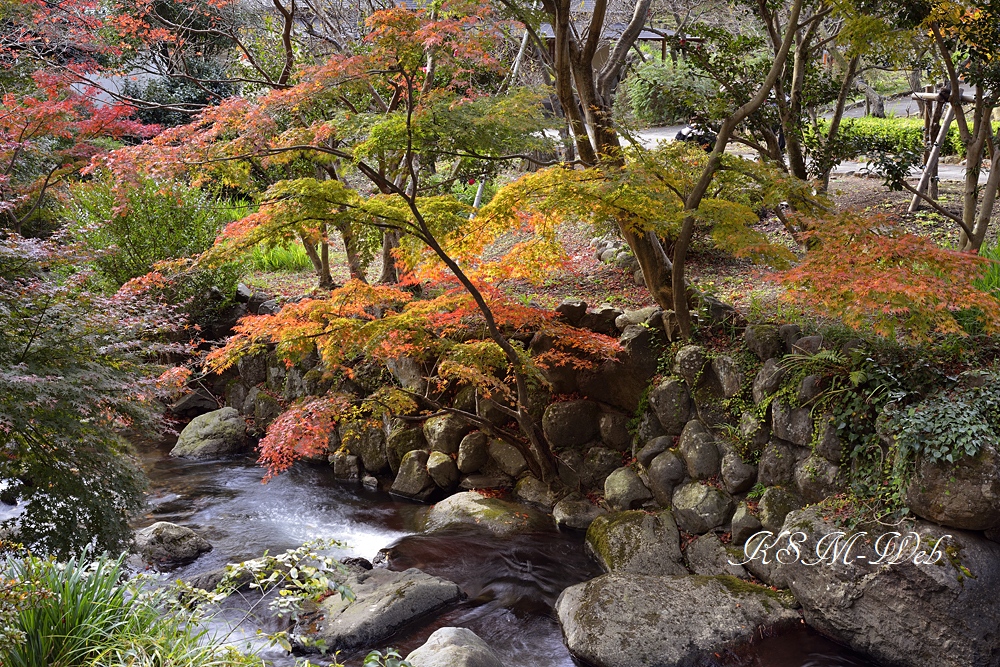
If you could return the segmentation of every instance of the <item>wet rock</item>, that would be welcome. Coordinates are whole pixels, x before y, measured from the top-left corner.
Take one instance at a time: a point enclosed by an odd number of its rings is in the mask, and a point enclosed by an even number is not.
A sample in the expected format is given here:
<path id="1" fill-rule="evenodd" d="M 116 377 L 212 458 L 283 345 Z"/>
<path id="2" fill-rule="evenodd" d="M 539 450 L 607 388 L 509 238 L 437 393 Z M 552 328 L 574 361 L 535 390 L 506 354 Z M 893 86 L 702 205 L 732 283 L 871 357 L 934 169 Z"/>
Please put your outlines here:
<path id="1" fill-rule="evenodd" d="M 775 393 L 780 387 L 785 372 L 776 360 L 772 359 L 768 359 L 764 364 L 755 377 L 752 387 L 752 395 L 755 405 L 759 405 L 769 396 Z"/>
<path id="2" fill-rule="evenodd" d="M 698 537 L 688 545 L 685 554 L 689 568 L 699 575 L 729 575 L 743 579 L 750 577 L 742 566 L 737 564 L 741 558 L 731 558 L 716 533 L 709 533 Z"/>
<path id="3" fill-rule="evenodd" d="M 732 398 L 739 394 L 745 379 L 744 373 L 737 363 L 730 356 L 722 355 L 712 359 L 711 364 L 711 368 L 719 384 L 723 398 Z"/>
<path id="4" fill-rule="evenodd" d="M 846 562 L 809 567 L 800 561 L 780 565 L 795 597 L 801 603 L 806 622 L 823 633 L 881 662 L 902 667 L 996 665 L 1000 654 L 1000 636 L 997 632 L 997 620 L 1000 616 L 1000 545 L 972 533 L 920 522 L 892 528 L 904 533 L 911 530 L 918 532 L 924 544 L 949 532 L 952 536 L 941 547 L 947 553 L 933 564 L 916 564 L 911 557 L 891 566 L 869 564 L 878 557 L 869 545 L 857 539 Z M 788 515 L 784 528 L 802 531 L 808 539 L 801 547 L 804 553 L 815 553 L 818 539 L 842 528 L 822 518 L 818 509 L 808 508 Z"/>
<path id="5" fill-rule="evenodd" d="M 559 448 L 578 447 L 583 444 L 597 439 L 600 435 L 599 422 L 599 410 L 597 404 L 591 401 L 578 400 L 553 403 L 546 408 L 542 420 L 542 427 L 545 438 L 553 448 Z"/>
<path id="6" fill-rule="evenodd" d="M 626 510 L 635 508 L 653 497 L 650 491 L 643 483 L 635 471 L 627 467 L 621 467 L 612 472 L 606 479 L 604 485 L 605 499 L 613 510 Z"/>
<path id="7" fill-rule="evenodd" d="M 673 372 L 683 378 L 689 387 L 695 388 L 699 386 L 703 378 L 703 372 L 708 361 L 706 353 L 703 347 L 698 345 L 688 345 L 681 348 L 676 355 Z"/>
<path id="8" fill-rule="evenodd" d="M 438 451 L 432 451 L 429 455 L 427 461 L 427 471 L 431 478 L 438 487 L 447 491 L 452 489 L 458 484 L 459 478 L 459 471 L 453 459 L 448 454 Z"/>
<path id="9" fill-rule="evenodd" d="M 649 440 L 639 451 L 636 455 L 637 460 L 643 467 L 648 467 L 654 458 L 673 446 L 675 438 L 671 436 L 662 436 Z"/>
<path id="10" fill-rule="evenodd" d="M 334 477 L 341 480 L 356 481 L 361 480 L 361 466 L 359 457 L 352 455 L 342 451 L 334 452 L 329 455 L 329 462 L 333 469 Z"/>
<path id="11" fill-rule="evenodd" d="M 182 430 L 176 444 L 170 453 L 171 456 L 188 458 L 214 458 L 241 453 L 246 447 L 246 422 L 236 409 L 227 407 L 197 416 Z"/>
<path id="12" fill-rule="evenodd" d="M 431 418 L 424 422 L 423 431 L 426 442 L 432 451 L 437 451 L 449 454 L 456 453 L 464 436 L 471 430 L 471 426 L 463 419 L 453 414 L 447 414 Z"/>
<path id="13" fill-rule="evenodd" d="M 586 531 L 596 518 L 607 513 L 605 509 L 593 503 L 582 494 L 574 493 L 558 501 L 553 508 L 553 517 L 558 527 L 582 531 Z"/>
<path id="14" fill-rule="evenodd" d="M 168 522 L 161 521 L 139 530 L 135 533 L 135 544 L 137 552 L 147 561 L 163 567 L 182 565 L 193 561 L 201 554 L 212 550 L 212 546 L 209 542 L 189 528 Z"/>
<path id="15" fill-rule="evenodd" d="M 781 487 L 768 487 L 759 501 L 758 512 L 758 517 L 763 528 L 778 534 L 788 514 L 802 506 L 798 498 L 791 492 Z"/>
<path id="16" fill-rule="evenodd" d="M 604 444 L 613 449 L 624 452 L 628 449 L 631 443 L 631 436 L 628 430 L 628 425 L 629 417 L 625 414 L 614 412 L 609 412 L 600 414 L 599 425 L 600 439 Z"/>
<path id="17" fill-rule="evenodd" d="M 386 441 L 386 453 L 388 462 L 393 473 L 398 472 L 403 457 L 409 452 L 419 450 L 426 450 L 428 447 L 421 427 L 396 426 L 390 433 Z"/>
<path id="18" fill-rule="evenodd" d="M 683 382 L 674 377 L 665 381 L 652 390 L 649 395 L 649 402 L 656 416 L 666 435 L 680 435 L 691 414 L 691 401 L 690 396 Z"/>
<path id="19" fill-rule="evenodd" d="M 390 490 L 392 494 L 420 501 L 427 501 L 437 488 L 427 469 L 428 452 L 421 450 L 414 450 L 406 453 L 401 461 L 397 475 Z"/>
<path id="20" fill-rule="evenodd" d="M 762 526 L 759 520 L 750 510 L 747 502 L 740 502 L 737 507 L 732 517 L 731 528 L 732 544 L 736 547 L 742 548 L 750 537 L 762 530 Z M 742 559 L 733 558 L 734 562 Z"/>
<path id="21" fill-rule="evenodd" d="M 596 667 L 684 667 L 713 663 L 716 656 L 737 644 L 751 642 L 759 628 L 798 623 L 798 614 L 786 607 L 787 601 L 773 591 L 728 577 L 679 576 L 663 577 L 613 573 L 567 588 L 556 602 L 556 611 L 568 647 L 574 656 Z"/>
<path id="22" fill-rule="evenodd" d="M 414 667 L 504 667 L 504 663 L 490 647 L 472 631 L 465 628 L 453 627 L 443 627 L 431 634 L 423 645 L 409 654 L 405 659 Z"/>
<path id="23" fill-rule="evenodd" d="M 757 480 L 757 467 L 744 462 L 738 452 L 731 451 L 724 456 L 722 462 L 722 478 L 727 491 L 731 494 L 743 493 L 751 489 Z"/>
<path id="24" fill-rule="evenodd" d="M 720 458 L 718 448 L 715 443 L 715 439 L 699 420 L 691 420 L 685 427 L 678 441 L 678 454 L 685 463 L 689 475 L 694 479 L 708 479 L 718 474 L 720 469 Z"/>
<path id="25" fill-rule="evenodd" d="M 379 473 L 385 471 L 389 466 L 386 450 L 386 438 L 383 430 L 363 421 L 351 421 L 345 423 L 340 429 L 341 440 L 351 453 L 359 457 L 364 470 L 370 473 Z"/>
<path id="26" fill-rule="evenodd" d="M 476 472 L 484 466 L 489 459 L 488 439 L 486 434 L 477 431 L 466 435 L 460 443 L 458 451 L 457 465 L 460 472 L 467 474 Z"/>
<path id="27" fill-rule="evenodd" d="M 813 421 L 808 407 L 791 408 L 784 400 L 776 399 L 772 402 L 772 425 L 774 436 L 801 446 L 809 445 L 813 435 Z"/>
<path id="28" fill-rule="evenodd" d="M 603 515 L 595 518 L 587 531 L 587 544 L 606 571 L 661 575 L 686 574 L 680 549 L 679 532 L 669 509 L 652 514 L 637 510 L 632 510 Z"/>
<path id="29" fill-rule="evenodd" d="M 429 532 L 457 525 L 475 525 L 501 536 L 517 533 L 549 531 L 553 530 L 552 519 L 547 515 L 526 506 L 509 502 L 494 498 L 487 498 L 475 492 L 463 492 L 451 496 L 433 506 L 427 515 L 425 529 Z"/>
<path id="30" fill-rule="evenodd" d="M 658 504 L 662 507 L 669 507 L 672 502 L 673 493 L 676 487 L 685 478 L 686 470 L 684 462 L 672 451 L 666 451 L 654 458 L 647 471 L 647 477 L 650 489 Z"/>
<path id="31" fill-rule="evenodd" d="M 528 466 L 524 457 L 518 449 L 509 443 L 499 440 L 494 439 L 489 442 L 489 455 L 503 473 L 512 477 L 516 477 L 526 470 Z"/>
<path id="32" fill-rule="evenodd" d="M 747 346 L 762 362 L 781 355 L 784 350 L 784 342 L 776 327 L 769 325 L 753 325 L 747 327 L 744 336 Z"/>
<path id="33" fill-rule="evenodd" d="M 384 568 L 376 568 L 368 571 L 351 574 L 344 582 L 356 595 L 354 602 L 348 602 L 338 595 L 330 596 L 320 603 L 320 613 L 317 625 L 316 638 L 325 642 L 329 650 L 334 651 L 376 646 L 405 625 L 461 599 L 462 594 L 458 584 L 432 576 L 413 568 L 398 573 Z"/>
<path id="34" fill-rule="evenodd" d="M 723 525 L 729 518 L 733 509 L 733 500 L 728 494 L 714 487 L 698 482 L 692 482 L 676 488 L 673 495 L 673 514 L 678 526 L 686 532 L 693 534 L 701 534 Z"/>
<path id="35" fill-rule="evenodd" d="M 917 457 L 912 477 L 905 490 L 905 502 L 914 514 L 945 526 L 973 530 L 991 530 L 1000 528 L 1000 450 L 997 443 L 984 439 L 976 456 L 961 456 L 953 464 L 946 461 L 935 462 L 924 456 Z"/>
<path id="36" fill-rule="evenodd" d="M 813 454 L 799 462 L 796 467 L 794 477 L 795 487 L 802 498 L 807 503 L 816 503 L 843 490 L 846 485 L 838 465 L 830 462 L 817 454 Z"/>

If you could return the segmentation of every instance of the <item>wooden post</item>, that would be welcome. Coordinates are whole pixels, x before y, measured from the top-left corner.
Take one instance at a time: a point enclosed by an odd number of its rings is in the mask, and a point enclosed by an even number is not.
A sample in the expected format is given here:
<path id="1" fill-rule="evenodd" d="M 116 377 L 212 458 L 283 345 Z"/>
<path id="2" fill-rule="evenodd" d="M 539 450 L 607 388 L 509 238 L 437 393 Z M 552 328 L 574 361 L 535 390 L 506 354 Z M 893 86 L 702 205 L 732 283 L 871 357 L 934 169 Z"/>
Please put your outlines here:
<path id="1" fill-rule="evenodd" d="M 943 144 L 947 137 L 947 133 L 954 118 L 955 114 L 954 108 L 949 105 L 947 113 L 936 140 L 932 147 L 928 161 L 923 170 L 920 181 L 917 187 L 917 192 L 926 192 L 931 180 L 932 175 L 936 174 L 938 161 Z M 918 210 L 920 198 L 915 194 L 907 211 L 913 213 Z M 936 195 L 932 194 L 932 197 L 936 198 Z"/>

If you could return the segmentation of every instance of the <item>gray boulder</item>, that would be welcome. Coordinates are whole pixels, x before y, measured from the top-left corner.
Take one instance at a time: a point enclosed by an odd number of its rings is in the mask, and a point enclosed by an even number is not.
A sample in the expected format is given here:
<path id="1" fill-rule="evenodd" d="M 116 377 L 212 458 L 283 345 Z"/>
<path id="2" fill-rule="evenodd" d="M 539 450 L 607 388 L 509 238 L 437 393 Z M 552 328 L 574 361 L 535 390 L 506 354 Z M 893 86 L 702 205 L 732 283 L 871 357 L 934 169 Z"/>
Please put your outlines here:
<path id="1" fill-rule="evenodd" d="M 605 509 L 593 503 L 581 494 L 575 493 L 567 496 L 557 502 L 553 508 L 552 514 L 557 527 L 582 531 L 586 531 L 596 518 L 607 513 Z"/>
<path id="2" fill-rule="evenodd" d="M 580 321 L 586 313 L 587 309 L 587 303 L 581 300 L 575 299 L 566 299 L 555 308 L 555 312 L 559 313 L 571 326 L 578 326 Z"/>
<path id="3" fill-rule="evenodd" d="M 813 454 L 799 462 L 796 467 L 794 476 L 795 488 L 806 503 L 816 503 L 843 490 L 847 484 L 838 465 L 829 461 L 816 453 Z"/>
<path id="4" fill-rule="evenodd" d="M 428 471 L 427 467 L 429 456 L 428 452 L 421 450 L 408 451 L 404 456 L 390 491 L 392 494 L 421 501 L 427 501 L 435 491 L 436 486 Z"/>
<path id="5" fill-rule="evenodd" d="M 739 394 L 745 380 L 745 376 L 739 365 L 730 357 L 725 355 L 721 355 L 712 359 L 711 366 L 713 372 L 718 382 L 723 398 L 732 398 Z"/>
<path id="6" fill-rule="evenodd" d="M 600 435 L 599 422 L 599 412 L 597 404 L 591 401 L 578 400 L 553 403 L 548 406 L 543 413 L 542 422 L 543 435 L 552 447 L 557 448 L 578 447 L 583 444 L 597 439 Z"/>
<path id="7" fill-rule="evenodd" d="M 799 461 L 808 454 L 808 450 L 802 449 L 784 441 L 771 439 L 765 447 L 762 453 L 758 467 L 758 479 L 760 483 L 766 486 L 785 484 L 790 484 L 794 478 L 795 469 Z"/>
<path id="8" fill-rule="evenodd" d="M 757 466 L 745 463 L 737 451 L 729 451 L 723 458 L 721 471 L 723 482 L 727 491 L 731 494 L 743 493 L 751 489 L 757 480 Z"/>
<path id="9" fill-rule="evenodd" d="M 759 501 L 758 510 L 758 516 L 763 528 L 778 534 L 788 514 L 802 506 L 798 498 L 791 492 L 781 487 L 768 487 Z"/>
<path id="10" fill-rule="evenodd" d="M 652 494 L 639 477 L 635 471 L 628 467 L 621 467 L 612 472 L 607 478 L 604 485 L 605 499 L 612 510 L 628 510 L 640 506 L 643 502 L 652 498 Z"/>
<path id="11" fill-rule="evenodd" d="M 738 428 L 743 441 L 756 448 L 764 446 L 770 438 L 771 433 L 770 424 L 757 418 L 757 417 L 752 411 L 746 411 L 742 413 Z"/>
<path id="12" fill-rule="evenodd" d="M 520 500 L 524 502 L 540 506 L 547 510 L 551 510 L 559 498 L 559 493 L 550 485 L 543 482 L 530 473 L 521 477 L 514 486 L 514 495 Z"/>
<path id="13" fill-rule="evenodd" d="M 820 431 L 815 446 L 814 451 L 821 456 L 833 463 L 840 464 L 843 457 L 843 443 L 838 434 L 837 424 L 832 415 L 827 414 L 820 418 Z"/>
<path id="14" fill-rule="evenodd" d="M 686 470 L 684 463 L 673 451 L 666 451 L 654 458 L 647 471 L 647 477 L 649 488 L 660 507 L 667 507 L 671 506 L 674 489 L 685 478 Z"/>
<path id="15" fill-rule="evenodd" d="M 733 515 L 731 523 L 731 542 L 733 546 L 742 549 L 750 537 L 762 530 L 762 525 L 759 520 L 750 510 L 747 502 L 740 502 L 737 507 Z M 734 558 L 735 561 L 739 560 Z"/>
<path id="16" fill-rule="evenodd" d="M 336 479 L 352 481 L 359 481 L 361 478 L 361 466 L 359 457 L 353 455 L 343 451 L 338 451 L 330 454 L 328 459 Z"/>
<path id="17" fill-rule="evenodd" d="M 779 566 L 795 597 L 801 603 L 806 622 L 823 633 L 881 662 L 902 667 L 1000 665 L 1000 635 L 997 631 L 1000 607 L 1000 546 L 976 534 L 919 521 L 892 529 L 904 533 L 912 530 L 921 536 L 925 559 L 936 558 L 936 562 L 915 563 L 908 548 L 898 564 L 871 564 L 879 555 L 861 539 L 854 542 L 848 558 L 809 567 L 805 558 Z M 827 534 L 844 529 L 822 518 L 818 509 L 810 508 L 789 514 L 784 529 L 801 530 L 807 539 L 800 547 L 805 554 L 815 554 L 818 540 Z M 928 539 L 936 540 L 949 533 L 935 557 Z"/>
<path id="18" fill-rule="evenodd" d="M 431 451 L 428 457 L 426 466 L 428 474 L 437 486 L 444 490 L 450 490 L 458 484 L 459 478 L 459 471 L 452 457 L 445 453 L 440 451 Z"/>
<path id="19" fill-rule="evenodd" d="M 781 594 L 731 577 L 677 576 L 664 577 L 611 573 L 566 589 L 556 603 L 556 611 L 569 650 L 576 657 L 595 667 L 686 667 L 713 664 L 720 653 L 752 642 L 759 629 L 798 623 L 798 614 L 787 607 L 788 602 Z"/>
<path id="20" fill-rule="evenodd" d="M 627 426 L 629 419 L 627 415 L 615 412 L 609 412 L 600 414 L 599 423 L 600 439 L 604 444 L 613 449 L 624 452 L 628 449 L 631 443 L 631 435 L 628 430 Z"/>
<path id="21" fill-rule="evenodd" d="M 699 420 L 691 420 L 684 428 L 678 443 L 678 453 L 684 461 L 689 475 L 694 479 L 708 479 L 718 474 L 720 469 L 720 455 L 713 436 Z"/>
<path id="22" fill-rule="evenodd" d="M 504 667 L 504 664 L 488 644 L 469 629 L 456 627 L 443 627 L 432 633 L 424 644 L 406 656 L 406 660 L 414 667 Z"/>
<path id="23" fill-rule="evenodd" d="M 189 528 L 161 521 L 139 530 L 135 533 L 135 546 L 138 553 L 147 561 L 162 567 L 182 565 L 193 561 L 201 554 L 212 550 L 212 546 L 209 542 Z"/>
<path id="24" fill-rule="evenodd" d="M 503 536 L 518 533 L 553 531 L 552 518 L 529 507 L 493 498 L 487 498 L 475 492 L 463 492 L 451 496 L 433 506 L 427 514 L 424 529 L 429 532 L 457 525 L 476 525 L 497 535 Z"/>
<path id="25" fill-rule="evenodd" d="M 737 564 L 742 558 L 730 556 L 716 533 L 709 533 L 698 537 L 688 544 L 685 553 L 689 568 L 697 575 L 730 575 L 743 579 L 750 578 L 743 566 Z"/>
<path id="26" fill-rule="evenodd" d="M 660 350 L 658 338 L 651 329 L 642 326 L 628 325 L 618 339 L 621 350 L 615 360 L 606 361 L 594 369 L 581 371 L 578 376 L 579 389 L 582 394 L 595 400 L 631 413 L 637 409 L 643 393 L 656 373 Z"/>
<path id="27" fill-rule="evenodd" d="M 397 425 L 390 433 L 386 441 L 386 452 L 389 465 L 393 473 L 398 472 L 402 460 L 408 452 L 427 449 L 427 444 L 423 434 L 422 428 Z"/>
<path id="28" fill-rule="evenodd" d="M 775 393 L 779 388 L 784 375 L 784 371 L 776 360 L 772 359 L 768 359 L 755 377 L 752 386 L 752 397 L 756 405 L 760 404 L 769 396 Z"/>
<path id="29" fill-rule="evenodd" d="M 517 448 L 510 444 L 500 440 L 494 439 L 489 442 L 488 450 L 490 457 L 496 464 L 503 473 L 512 477 L 517 477 L 528 468 L 525 458 Z"/>
<path id="30" fill-rule="evenodd" d="M 176 444 L 170 453 L 171 456 L 188 458 L 214 458 L 241 453 L 247 445 L 246 434 L 246 423 L 237 410 L 231 407 L 225 407 L 196 417 L 182 430 Z"/>
<path id="31" fill-rule="evenodd" d="M 673 495 L 673 514 L 678 526 L 683 530 L 692 534 L 702 534 L 722 525 L 729 519 L 733 509 L 733 499 L 720 489 L 698 482 L 692 482 L 676 488 Z"/>
<path id="32" fill-rule="evenodd" d="M 779 356 L 784 352 L 784 343 L 776 327 L 769 325 L 753 325 L 747 327 L 744 335 L 744 339 L 748 348 L 762 361 Z"/>
<path id="33" fill-rule="evenodd" d="M 601 304 L 592 310 L 588 310 L 581 319 L 579 326 L 595 332 L 611 336 L 617 335 L 617 328 L 615 323 L 618 317 L 623 314 L 623 311 L 608 304 Z"/>
<path id="34" fill-rule="evenodd" d="M 660 436 L 647 441 L 636 454 L 637 461 L 644 467 L 648 467 L 655 457 L 672 447 L 675 439 L 673 436 Z"/>
<path id="35" fill-rule="evenodd" d="M 460 472 L 467 474 L 479 471 L 489 460 L 489 454 L 488 439 L 486 434 L 477 431 L 467 435 L 461 440 L 458 451 L 457 465 Z"/>
<path id="36" fill-rule="evenodd" d="M 588 546 L 606 571 L 662 575 L 685 574 L 680 547 L 678 528 L 669 510 L 651 514 L 638 510 L 633 510 L 602 515 L 595 518 L 588 529 L 586 537 Z"/>
<path id="37" fill-rule="evenodd" d="M 698 345 L 688 345 L 681 348 L 676 355 L 673 372 L 683 378 L 689 387 L 693 388 L 699 386 L 703 379 L 703 375 L 708 359 L 704 348 Z"/>
<path id="38" fill-rule="evenodd" d="M 608 476 L 622 464 L 622 453 L 598 446 L 588 449 L 584 457 L 581 480 L 585 486 L 597 489 L 602 489 Z"/>
<path id="39" fill-rule="evenodd" d="M 799 325 L 790 323 L 779 326 L 778 333 L 783 342 L 785 351 L 790 353 L 794 351 L 793 349 L 795 344 L 802 336 L 801 328 Z"/>
<path id="40" fill-rule="evenodd" d="M 367 472 L 375 474 L 382 472 L 389 467 L 386 449 L 386 438 L 383 430 L 364 421 L 351 421 L 345 423 L 340 429 L 341 440 L 351 453 L 359 457 L 363 467 Z"/>
<path id="41" fill-rule="evenodd" d="M 413 568 L 398 573 L 384 568 L 352 573 L 344 583 L 356 596 L 352 603 L 335 594 L 321 601 L 315 638 L 324 641 L 331 652 L 377 645 L 405 625 L 461 599 L 462 593 L 457 584 L 440 578 L 431 576 Z M 300 632 L 309 632 L 304 626 L 300 626 Z"/>
<path id="42" fill-rule="evenodd" d="M 649 395 L 649 403 L 666 435 L 679 435 L 691 416 L 691 400 L 687 389 L 682 381 L 675 378 L 666 380 L 651 391 Z"/>
<path id="43" fill-rule="evenodd" d="M 792 408 L 784 401 L 776 398 L 772 403 L 772 426 L 775 437 L 803 446 L 808 445 L 812 439 L 813 433 L 813 421 L 810 413 L 810 409 L 806 407 Z"/>
<path id="44" fill-rule="evenodd" d="M 267 354 L 262 352 L 254 355 L 242 355 L 237 362 L 237 370 L 242 381 L 249 387 L 253 387 L 264 383 L 267 378 Z"/>
<path id="45" fill-rule="evenodd" d="M 432 451 L 437 451 L 449 454 L 456 453 L 463 438 L 472 428 L 464 419 L 452 414 L 447 414 L 430 418 L 424 422 L 423 429 L 425 440 Z"/>
<path id="46" fill-rule="evenodd" d="M 950 527 L 972 530 L 992 530 L 1000 527 L 1000 450 L 995 442 L 985 440 L 981 443 L 980 450 L 975 457 L 961 456 L 953 464 L 943 460 L 935 462 L 924 456 L 918 456 L 912 477 L 905 490 L 905 502 L 916 516 Z"/>

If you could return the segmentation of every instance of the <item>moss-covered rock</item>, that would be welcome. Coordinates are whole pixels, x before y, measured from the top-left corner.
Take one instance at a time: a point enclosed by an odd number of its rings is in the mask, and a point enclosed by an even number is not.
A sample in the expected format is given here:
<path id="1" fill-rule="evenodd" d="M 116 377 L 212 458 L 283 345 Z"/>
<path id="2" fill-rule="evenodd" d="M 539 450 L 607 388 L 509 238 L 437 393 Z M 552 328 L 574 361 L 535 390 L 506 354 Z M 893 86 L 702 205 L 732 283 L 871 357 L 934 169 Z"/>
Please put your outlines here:
<path id="1" fill-rule="evenodd" d="M 588 546 L 605 569 L 610 572 L 628 572 L 638 574 L 672 575 L 687 573 L 682 563 L 678 529 L 670 512 L 666 510 L 653 514 L 649 514 L 640 510 L 633 510 L 597 516 L 589 526 L 586 537 Z"/>
<path id="2" fill-rule="evenodd" d="M 236 454 L 244 450 L 247 444 L 246 435 L 246 423 L 237 410 L 231 407 L 227 407 L 197 416 L 183 429 L 174 448 L 170 451 L 170 456 L 189 458 L 213 458 Z"/>
<path id="3" fill-rule="evenodd" d="M 529 507 L 494 498 L 487 498 L 475 492 L 463 492 L 451 496 L 433 506 L 426 516 L 424 528 L 428 531 L 434 531 L 457 525 L 475 525 L 498 535 L 533 532 L 547 532 L 555 529 L 549 516 Z"/>

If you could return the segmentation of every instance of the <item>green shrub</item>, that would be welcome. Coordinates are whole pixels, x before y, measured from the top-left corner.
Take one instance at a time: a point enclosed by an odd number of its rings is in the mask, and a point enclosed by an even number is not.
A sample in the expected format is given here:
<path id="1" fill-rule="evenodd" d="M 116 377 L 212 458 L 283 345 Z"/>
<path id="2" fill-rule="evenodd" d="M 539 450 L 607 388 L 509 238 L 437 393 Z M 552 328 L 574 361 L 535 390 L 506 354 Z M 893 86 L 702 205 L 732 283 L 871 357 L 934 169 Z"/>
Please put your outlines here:
<path id="1" fill-rule="evenodd" d="M 313 265 L 302 245 L 297 243 L 288 244 L 269 248 L 262 246 L 255 246 L 249 254 L 248 265 L 252 270 L 264 272 L 304 272 L 313 270 Z"/>
<path id="2" fill-rule="evenodd" d="M 228 223 L 244 216 L 247 208 L 213 200 L 201 190 L 175 182 L 161 182 L 142 176 L 135 185 L 118 186 L 106 178 L 79 184 L 72 188 L 70 200 L 62 214 L 69 219 L 69 231 L 92 251 L 97 282 L 107 291 L 114 291 L 129 281 L 150 273 L 158 262 L 190 258 L 211 247 L 219 231 Z M 209 324 L 228 304 L 243 268 L 237 264 L 231 263 L 209 269 L 186 271 L 171 284 L 166 297 L 173 303 L 180 304 L 192 321 Z"/>
<path id="3" fill-rule="evenodd" d="M 712 86 L 708 81 L 697 76 L 695 70 L 681 62 L 662 61 L 654 59 L 637 66 L 628 76 L 622 86 L 628 110 L 640 122 L 651 125 L 666 125 L 684 122 L 706 107 L 708 98 L 712 91 Z"/>
<path id="4" fill-rule="evenodd" d="M 905 151 L 915 151 L 920 152 L 924 151 L 923 119 L 916 117 L 879 118 L 871 117 L 845 118 L 840 128 L 844 137 L 852 141 L 858 154 L 870 151 L 878 151 L 888 153 L 899 153 Z M 942 155 L 953 155 L 964 156 L 965 149 L 961 142 L 957 125 L 953 122 L 942 150 Z M 823 119 L 818 123 L 822 132 L 826 133 L 829 121 Z M 996 129 L 1000 124 L 994 124 Z"/>

